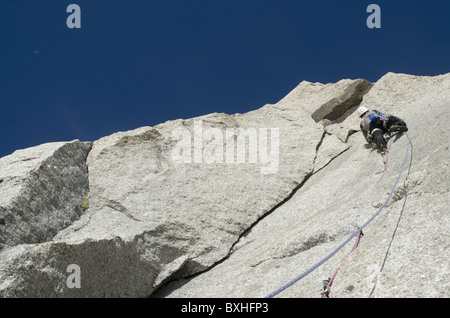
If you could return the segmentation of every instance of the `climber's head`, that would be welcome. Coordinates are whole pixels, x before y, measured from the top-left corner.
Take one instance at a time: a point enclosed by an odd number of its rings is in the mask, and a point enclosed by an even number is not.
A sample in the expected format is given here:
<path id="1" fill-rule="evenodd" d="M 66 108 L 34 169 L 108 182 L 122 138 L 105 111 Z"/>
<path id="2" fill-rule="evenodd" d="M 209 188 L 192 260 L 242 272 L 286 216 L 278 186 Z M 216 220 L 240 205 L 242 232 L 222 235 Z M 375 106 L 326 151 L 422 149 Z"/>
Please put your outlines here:
<path id="1" fill-rule="evenodd" d="M 358 112 L 359 117 L 361 117 L 369 111 L 370 110 L 363 106 L 359 108 L 358 108 L 357 112 Z"/>

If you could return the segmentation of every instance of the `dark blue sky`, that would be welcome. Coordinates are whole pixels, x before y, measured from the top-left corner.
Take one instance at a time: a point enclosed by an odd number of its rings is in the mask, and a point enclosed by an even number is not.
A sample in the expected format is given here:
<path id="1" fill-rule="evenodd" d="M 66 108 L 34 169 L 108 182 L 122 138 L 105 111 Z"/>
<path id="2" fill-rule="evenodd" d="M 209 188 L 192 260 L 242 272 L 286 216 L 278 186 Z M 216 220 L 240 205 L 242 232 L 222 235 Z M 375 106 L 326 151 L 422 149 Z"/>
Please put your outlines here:
<path id="1" fill-rule="evenodd" d="M 344 1 L 222 0 L 69 0 L 0 0 L 0 157 L 17 150 L 46 142 L 78 139 L 92 141 L 115 132 L 147 125 L 152 126 L 167 120 L 192 117 L 214 112 L 243 113 L 278 101 L 303 80 L 326 83 L 346 78 L 364 78 L 373 82 L 389 71 L 421 75 L 436 75 L 450 72 L 450 0 L 408 1 L 404 0 L 376 1 L 348 0 Z M 66 8 L 71 2 L 81 6 L 81 29 L 68 29 Z M 366 8 L 373 2 L 381 7 L 381 29 L 368 29 Z"/>

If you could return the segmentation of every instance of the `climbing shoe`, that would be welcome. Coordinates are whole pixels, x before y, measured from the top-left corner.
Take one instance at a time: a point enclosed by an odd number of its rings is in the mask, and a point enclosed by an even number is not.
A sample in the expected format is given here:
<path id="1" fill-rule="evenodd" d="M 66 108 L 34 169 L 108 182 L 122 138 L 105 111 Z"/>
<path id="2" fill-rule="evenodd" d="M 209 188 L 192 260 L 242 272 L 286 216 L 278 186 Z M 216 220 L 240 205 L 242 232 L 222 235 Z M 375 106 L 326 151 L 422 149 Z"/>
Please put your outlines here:
<path id="1" fill-rule="evenodd" d="M 400 120 L 393 123 L 392 124 L 388 130 L 388 131 L 392 133 L 397 132 L 401 133 L 405 132 L 409 131 L 408 130 L 407 126 L 405 122 Z"/>
<path id="2" fill-rule="evenodd" d="M 393 125 L 388 131 L 392 133 L 397 132 L 404 133 L 402 132 L 407 132 L 408 130 L 409 129 L 405 126 L 397 125 Z"/>

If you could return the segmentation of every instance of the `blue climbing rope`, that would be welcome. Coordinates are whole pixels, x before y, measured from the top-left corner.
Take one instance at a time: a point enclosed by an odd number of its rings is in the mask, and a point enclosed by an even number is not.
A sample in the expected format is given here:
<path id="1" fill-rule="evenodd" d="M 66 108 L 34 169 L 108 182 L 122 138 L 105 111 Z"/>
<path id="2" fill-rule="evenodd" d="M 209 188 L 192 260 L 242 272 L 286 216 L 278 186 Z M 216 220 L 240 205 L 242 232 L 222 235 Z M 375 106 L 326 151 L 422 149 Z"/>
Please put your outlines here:
<path id="1" fill-rule="evenodd" d="M 359 228 L 347 239 L 340 245 L 328 255 L 299 276 L 292 280 L 275 291 L 264 297 L 266 298 L 271 298 L 275 296 L 288 288 L 309 274 L 320 266 L 328 260 L 333 256 L 365 228 L 372 220 L 376 218 L 386 205 L 392 196 L 402 174 L 407 161 L 410 146 L 412 142 L 408 134 L 406 133 L 407 139 L 408 137 L 408 142 L 404 161 L 399 174 L 393 187 L 389 195 L 386 200 L 383 204 L 373 216 Z"/>

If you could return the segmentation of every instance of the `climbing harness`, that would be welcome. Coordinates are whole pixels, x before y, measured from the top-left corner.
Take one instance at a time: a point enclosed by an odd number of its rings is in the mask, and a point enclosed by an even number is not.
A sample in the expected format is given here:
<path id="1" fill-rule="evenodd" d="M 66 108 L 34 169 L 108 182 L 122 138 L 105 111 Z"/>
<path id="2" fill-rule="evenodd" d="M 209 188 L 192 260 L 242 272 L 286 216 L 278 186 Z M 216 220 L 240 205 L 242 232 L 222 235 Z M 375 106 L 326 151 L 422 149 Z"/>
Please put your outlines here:
<path id="1" fill-rule="evenodd" d="M 408 140 L 405 157 L 401 168 L 393 187 L 386 200 L 374 215 L 359 228 L 334 250 L 328 255 L 303 273 L 273 292 L 264 297 L 267 298 L 271 298 L 277 295 L 291 286 L 309 274 L 320 266 L 332 257 L 364 229 L 367 225 L 373 221 L 385 207 L 392 196 L 394 192 L 402 174 L 406 164 L 409 152 L 410 146 L 412 142 L 408 134 L 406 133 Z"/>

